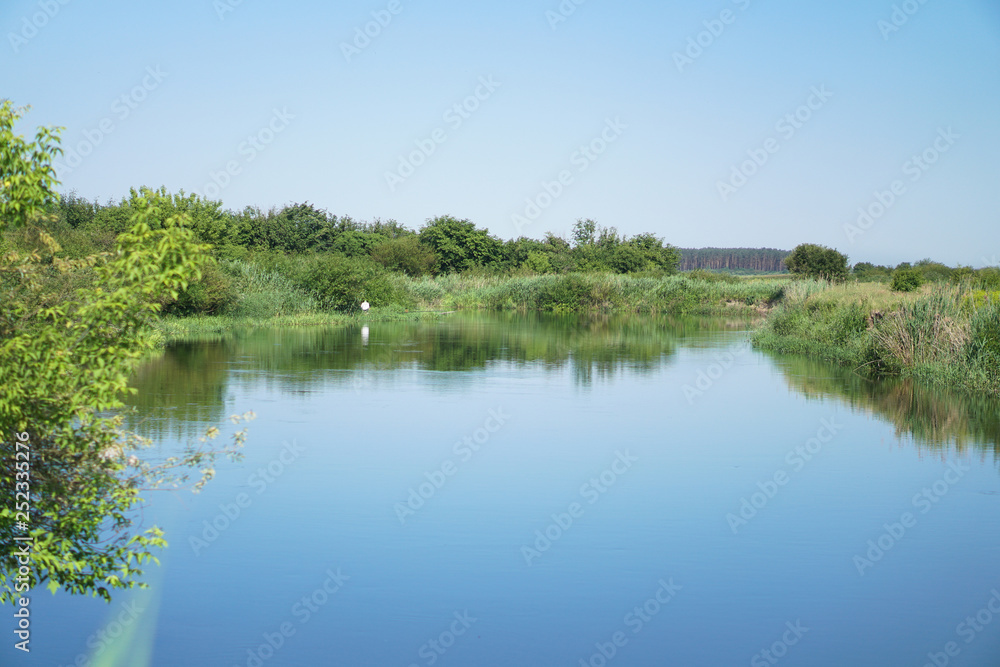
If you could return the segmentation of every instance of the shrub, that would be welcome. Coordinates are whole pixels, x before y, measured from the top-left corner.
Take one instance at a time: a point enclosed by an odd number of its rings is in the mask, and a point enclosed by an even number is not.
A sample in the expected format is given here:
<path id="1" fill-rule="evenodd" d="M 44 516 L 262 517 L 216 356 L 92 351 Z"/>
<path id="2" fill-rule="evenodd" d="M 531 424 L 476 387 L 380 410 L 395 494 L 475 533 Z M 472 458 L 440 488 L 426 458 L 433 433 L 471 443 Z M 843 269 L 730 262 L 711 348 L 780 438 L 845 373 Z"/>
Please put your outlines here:
<path id="1" fill-rule="evenodd" d="M 200 278 L 190 283 L 187 288 L 180 291 L 175 299 L 169 298 L 162 302 L 162 312 L 171 315 L 216 314 L 222 311 L 235 302 L 237 296 L 233 288 L 231 279 L 221 271 L 217 263 L 213 261 L 207 264 L 202 270 Z"/>
<path id="2" fill-rule="evenodd" d="M 589 281 L 581 274 L 574 273 L 561 276 L 557 279 L 549 282 L 542 287 L 537 298 L 538 309 L 560 312 L 577 310 L 592 307 L 595 302 Z"/>
<path id="3" fill-rule="evenodd" d="M 904 292 L 911 292 L 917 290 L 923 283 L 923 278 L 920 272 L 911 268 L 900 268 L 893 273 L 891 285 L 890 286 L 893 291 Z"/>
<path id="4" fill-rule="evenodd" d="M 321 307 L 344 311 L 354 310 L 359 307 L 362 301 L 367 301 L 373 306 L 384 306 L 403 300 L 389 274 L 381 265 L 366 258 L 348 258 L 332 255 L 316 255 L 298 280 L 301 287 L 314 295 Z"/>
<path id="5" fill-rule="evenodd" d="M 374 248 L 371 252 L 371 259 L 389 270 L 403 272 L 408 275 L 417 277 L 433 273 L 437 261 L 434 252 L 429 248 L 421 243 L 418 237 L 414 235 L 410 235 L 388 240 Z"/>
<path id="6" fill-rule="evenodd" d="M 525 267 L 534 273 L 543 274 L 552 272 L 553 268 L 546 253 L 535 251 L 530 251 L 523 265 Z"/>
<path id="7" fill-rule="evenodd" d="M 794 274 L 815 278 L 823 278 L 829 280 L 844 280 L 847 275 L 847 256 L 831 248 L 814 244 L 799 244 L 784 261 L 789 270 Z"/>

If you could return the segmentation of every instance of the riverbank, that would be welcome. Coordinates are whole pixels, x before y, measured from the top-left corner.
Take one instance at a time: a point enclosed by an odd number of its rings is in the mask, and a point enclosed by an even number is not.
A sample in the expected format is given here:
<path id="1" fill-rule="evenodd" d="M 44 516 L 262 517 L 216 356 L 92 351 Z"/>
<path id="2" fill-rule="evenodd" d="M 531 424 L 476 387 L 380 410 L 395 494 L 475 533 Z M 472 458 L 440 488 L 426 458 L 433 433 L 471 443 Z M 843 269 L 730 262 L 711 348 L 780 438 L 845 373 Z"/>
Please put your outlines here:
<path id="1" fill-rule="evenodd" d="M 467 310 L 567 312 L 609 312 L 662 313 L 704 315 L 735 314 L 758 315 L 773 306 L 782 296 L 784 288 L 792 281 L 786 276 L 770 277 L 766 279 L 743 279 L 728 275 L 699 272 L 694 275 L 686 274 L 663 276 L 626 275 L 602 273 L 573 273 L 561 275 L 507 276 L 481 276 L 452 275 L 435 278 L 402 278 L 398 285 L 414 304 L 422 308 L 441 310 Z"/>
<path id="2" fill-rule="evenodd" d="M 599 312 L 666 313 L 684 315 L 729 315 L 741 317 L 760 317 L 776 304 L 791 281 L 784 275 L 749 278 L 712 274 L 657 276 L 634 276 L 596 273 L 584 274 L 513 276 L 446 275 L 434 278 L 413 278 L 395 275 L 385 290 L 389 303 L 366 312 L 325 310 L 309 295 L 297 291 L 289 284 L 275 286 L 276 280 L 266 280 L 263 288 L 250 281 L 241 286 L 240 296 L 227 313 L 215 315 L 165 316 L 155 322 L 153 334 L 159 345 L 175 342 L 219 339 L 237 330 L 266 327 L 334 326 L 355 322 L 395 321 L 433 317 L 460 310 L 572 313 Z"/>
<path id="3" fill-rule="evenodd" d="M 389 302 L 366 313 L 324 310 L 304 295 L 247 291 L 231 315 L 165 317 L 157 321 L 154 335 L 161 346 L 170 342 L 220 339 L 236 331 L 264 327 L 335 326 L 356 322 L 395 321 L 438 317 L 445 312 L 478 310 L 489 311 L 575 313 L 599 312 L 694 315 L 726 315 L 761 318 L 752 338 L 755 347 L 780 353 L 800 354 L 844 365 L 862 375 L 908 377 L 991 395 L 1000 395 L 1000 294 L 947 283 L 933 283 L 909 293 L 891 291 L 887 284 L 875 282 L 836 284 L 813 280 L 793 280 L 784 275 L 747 278 L 699 272 L 668 276 L 643 276 L 596 273 L 520 276 L 452 274 L 434 278 L 394 275 L 385 289 Z M 260 307 L 266 304 L 296 304 L 291 311 L 286 307 Z"/>
<path id="4" fill-rule="evenodd" d="M 952 386 L 990 395 L 1000 395 L 1000 294 L 939 283 L 926 285 L 919 292 L 907 293 L 893 292 L 882 283 L 851 283 L 839 285 L 796 283 L 788 288 L 781 301 L 751 338 L 756 347 L 780 353 L 801 354 L 849 366 L 861 375 L 909 377 L 933 384 Z"/>

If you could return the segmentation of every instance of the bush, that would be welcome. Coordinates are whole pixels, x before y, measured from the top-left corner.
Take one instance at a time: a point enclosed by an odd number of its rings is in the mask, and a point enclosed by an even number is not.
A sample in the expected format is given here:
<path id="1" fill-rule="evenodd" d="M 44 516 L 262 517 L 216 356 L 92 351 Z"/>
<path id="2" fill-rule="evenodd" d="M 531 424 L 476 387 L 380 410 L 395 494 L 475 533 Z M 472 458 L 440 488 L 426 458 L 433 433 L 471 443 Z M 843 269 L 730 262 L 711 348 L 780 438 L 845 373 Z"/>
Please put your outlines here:
<path id="1" fill-rule="evenodd" d="M 894 291 L 903 292 L 911 292 L 917 290 L 924 283 L 923 278 L 920 272 L 914 269 L 908 268 L 902 268 L 896 270 L 893 274 L 890 288 Z"/>
<path id="2" fill-rule="evenodd" d="M 190 283 L 186 289 L 180 291 L 176 299 L 168 299 L 162 302 L 162 313 L 180 316 L 202 314 L 206 315 L 219 313 L 227 308 L 236 301 L 237 296 L 229 277 L 221 271 L 217 263 L 213 261 L 203 268 L 201 278 Z"/>
<path id="3" fill-rule="evenodd" d="M 549 282 L 542 287 L 537 297 L 537 307 L 542 310 L 561 312 L 578 310 L 589 308 L 595 304 L 595 299 L 589 282 L 584 275 L 574 273 L 561 276 L 557 279 Z"/>
<path id="4" fill-rule="evenodd" d="M 784 261 L 791 273 L 808 277 L 832 280 L 844 280 L 847 275 L 847 256 L 833 249 L 814 244 L 799 244 Z"/>
<path id="5" fill-rule="evenodd" d="M 385 306 L 402 300 L 403 295 L 399 293 L 389 273 L 380 265 L 366 258 L 348 258 L 332 255 L 318 255 L 313 258 L 308 267 L 298 279 L 299 285 L 304 289 L 314 295 L 321 307 L 343 311 L 349 311 L 357 309 L 363 301 L 367 301 L 373 306 Z"/>
<path id="6" fill-rule="evenodd" d="M 553 268 L 547 254 L 543 252 L 534 251 L 530 251 L 526 259 L 522 265 L 532 272 L 539 274 L 551 273 Z"/>
<path id="7" fill-rule="evenodd" d="M 432 250 L 420 242 L 418 236 L 410 235 L 388 240 L 375 247 L 371 252 L 371 259 L 391 271 L 398 271 L 416 277 L 432 274 L 436 264 L 436 256 Z"/>

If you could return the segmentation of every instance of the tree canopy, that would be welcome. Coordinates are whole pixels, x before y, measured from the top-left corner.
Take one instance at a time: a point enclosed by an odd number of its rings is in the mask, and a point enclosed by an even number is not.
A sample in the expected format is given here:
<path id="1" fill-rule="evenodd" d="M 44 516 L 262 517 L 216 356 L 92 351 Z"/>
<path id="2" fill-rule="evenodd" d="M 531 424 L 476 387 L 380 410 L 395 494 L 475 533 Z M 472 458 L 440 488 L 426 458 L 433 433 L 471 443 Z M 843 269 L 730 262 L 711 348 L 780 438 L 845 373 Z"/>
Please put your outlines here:
<path id="1" fill-rule="evenodd" d="M 848 259 L 846 255 L 828 247 L 814 244 L 805 243 L 796 246 L 785 260 L 785 263 L 791 273 L 808 277 L 832 280 L 842 280 L 846 278 L 848 271 Z"/>

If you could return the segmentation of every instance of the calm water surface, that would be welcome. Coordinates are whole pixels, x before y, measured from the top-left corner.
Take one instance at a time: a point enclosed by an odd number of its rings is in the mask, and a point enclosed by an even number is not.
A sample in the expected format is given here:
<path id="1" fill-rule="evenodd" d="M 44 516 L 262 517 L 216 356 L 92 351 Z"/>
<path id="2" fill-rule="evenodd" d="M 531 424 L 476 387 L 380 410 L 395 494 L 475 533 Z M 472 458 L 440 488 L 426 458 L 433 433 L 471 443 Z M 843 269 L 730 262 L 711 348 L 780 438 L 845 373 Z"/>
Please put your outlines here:
<path id="1" fill-rule="evenodd" d="M 218 476 L 201 495 L 153 493 L 144 520 L 164 526 L 171 544 L 145 592 L 121 595 L 111 604 L 35 591 L 32 665 L 255 666 L 267 665 L 640 666 L 806 665 L 811 666 L 1000 665 L 1000 613 L 1000 535 L 999 404 L 898 382 L 869 383 L 849 371 L 800 359 L 769 356 L 748 348 L 745 322 L 702 319 L 455 316 L 434 321 L 242 333 L 224 341 L 176 346 L 137 373 L 139 429 L 171 447 L 190 440 L 231 413 L 255 411 L 243 462 L 218 464 Z M 16 664 L 9 640 L 0 651 L 2 664 Z"/>

